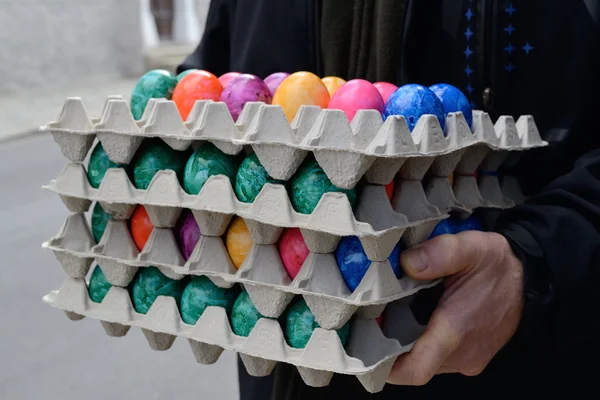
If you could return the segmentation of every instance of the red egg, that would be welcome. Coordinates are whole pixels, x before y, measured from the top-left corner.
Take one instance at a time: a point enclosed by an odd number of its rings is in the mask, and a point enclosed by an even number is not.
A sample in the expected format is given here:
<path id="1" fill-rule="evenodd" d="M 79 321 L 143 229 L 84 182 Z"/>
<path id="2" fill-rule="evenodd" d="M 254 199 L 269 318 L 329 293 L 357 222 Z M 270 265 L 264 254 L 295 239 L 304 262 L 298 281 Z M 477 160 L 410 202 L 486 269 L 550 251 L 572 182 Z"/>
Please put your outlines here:
<path id="1" fill-rule="evenodd" d="M 372 85 L 379 91 L 379 92 L 383 100 L 385 104 L 392 93 L 398 89 L 398 87 L 397 86 L 387 82 L 377 82 Z"/>
<path id="2" fill-rule="evenodd" d="M 211 100 L 216 102 L 220 101 L 220 97 L 223 90 L 223 87 L 216 76 L 207 71 L 201 70 L 193 70 L 181 79 L 175 88 L 172 97 L 182 118 L 186 120 L 192 108 L 197 100 Z"/>
<path id="3" fill-rule="evenodd" d="M 281 259 L 287 272 L 291 279 L 295 278 L 309 254 L 309 250 L 306 245 L 303 237 L 299 228 L 288 228 L 284 230 L 279 242 L 278 246 Z"/>
<path id="4" fill-rule="evenodd" d="M 338 109 L 344 111 L 347 116 L 350 122 L 358 110 L 365 109 L 373 109 L 381 113 L 383 112 L 384 104 L 383 98 L 377 89 L 368 81 L 360 79 L 355 79 L 349 81 L 337 89 L 329 103 L 328 108 L 333 109 Z"/>
<path id="5" fill-rule="evenodd" d="M 241 75 L 241 73 L 237 72 L 229 72 L 220 76 L 218 79 L 224 89 L 227 86 L 230 81 Z"/>
<path id="6" fill-rule="evenodd" d="M 131 218 L 130 223 L 130 229 L 132 237 L 137 248 L 141 251 L 144 247 L 154 227 L 145 209 L 142 205 L 138 205 L 135 210 Z"/>
<path id="7" fill-rule="evenodd" d="M 380 316 L 376 318 L 376 321 L 380 327 L 382 327 L 383 319 L 383 314 L 380 315 Z"/>
<path id="8" fill-rule="evenodd" d="M 393 196 L 395 185 L 394 180 L 392 180 L 389 184 L 385 185 L 386 194 L 391 202 Z"/>

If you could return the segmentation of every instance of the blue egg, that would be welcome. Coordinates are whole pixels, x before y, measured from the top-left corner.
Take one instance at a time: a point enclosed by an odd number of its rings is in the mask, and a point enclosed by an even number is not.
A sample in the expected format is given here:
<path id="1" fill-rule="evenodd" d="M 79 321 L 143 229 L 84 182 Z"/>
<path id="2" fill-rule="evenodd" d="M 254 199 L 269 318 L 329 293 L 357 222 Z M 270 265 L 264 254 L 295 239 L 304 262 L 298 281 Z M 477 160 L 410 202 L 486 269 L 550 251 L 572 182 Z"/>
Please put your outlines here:
<path id="1" fill-rule="evenodd" d="M 472 109 L 469 101 L 465 95 L 457 88 L 451 85 L 443 83 L 440 83 L 429 87 L 438 97 L 442 102 L 444 113 L 447 114 L 451 112 L 462 112 L 469 127 L 472 127 Z"/>
<path id="2" fill-rule="evenodd" d="M 456 229 L 457 233 L 469 230 L 482 231 L 483 229 L 482 224 L 479 218 L 473 215 L 471 215 L 471 216 L 463 220 L 461 220 L 457 221 L 456 225 Z"/>
<path id="3" fill-rule="evenodd" d="M 357 288 L 368 269 L 371 263 L 366 254 L 358 237 L 354 236 L 346 236 L 340 242 L 335 253 L 336 259 L 344 280 L 349 289 L 353 291 Z M 399 280 L 402 276 L 402 272 L 399 264 L 400 250 L 400 246 L 396 245 L 388 258 L 395 275 Z"/>
<path id="4" fill-rule="evenodd" d="M 384 108 L 383 115 L 384 120 L 390 115 L 404 116 L 407 122 L 409 130 L 412 132 L 418 121 L 421 116 L 427 114 L 435 115 L 438 119 L 443 131 L 445 126 L 445 118 L 444 109 L 442 103 L 436 94 L 428 88 L 424 86 L 416 84 L 408 84 L 401 87 L 391 94 L 386 103 Z"/>
<path id="5" fill-rule="evenodd" d="M 447 218 L 439 222 L 431 234 L 428 238 L 428 240 L 440 235 L 447 234 L 453 234 L 457 233 L 456 229 L 456 225 L 455 221 L 451 218 Z"/>

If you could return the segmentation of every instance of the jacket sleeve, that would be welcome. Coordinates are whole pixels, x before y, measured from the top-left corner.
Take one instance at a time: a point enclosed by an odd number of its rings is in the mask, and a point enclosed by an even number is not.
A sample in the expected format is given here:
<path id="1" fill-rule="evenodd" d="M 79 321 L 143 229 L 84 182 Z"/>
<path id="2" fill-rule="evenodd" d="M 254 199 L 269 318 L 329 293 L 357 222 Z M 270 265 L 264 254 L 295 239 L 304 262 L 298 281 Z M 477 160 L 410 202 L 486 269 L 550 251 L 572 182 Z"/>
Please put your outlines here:
<path id="1" fill-rule="evenodd" d="M 207 16 L 204 32 L 201 40 L 198 46 L 192 54 L 190 54 L 176 70 L 177 74 L 189 69 L 201 69 L 209 71 L 218 76 L 228 72 L 230 61 L 230 28 L 232 13 L 235 8 L 235 2 L 230 0 L 211 0 Z"/>
<path id="2" fill-rule="evenodd" d="M 555 179 L 543 190 L 523 204 L 501 214 L 495 229 L 507 238 L 513 250 L 523 263 L 525 280 L 525 307 L 518 335 L 526 341 L 548 338 L 557 350 L 573 349 L 578 344 L 595 342 L 598 338 L 588 337 L 598 330 L 599 319 L 593 317 L 600 307 L 600 291 L 595 289 L 600 280 L 600 148 L 586 153 L 576 161 L 571 172 Z"/>

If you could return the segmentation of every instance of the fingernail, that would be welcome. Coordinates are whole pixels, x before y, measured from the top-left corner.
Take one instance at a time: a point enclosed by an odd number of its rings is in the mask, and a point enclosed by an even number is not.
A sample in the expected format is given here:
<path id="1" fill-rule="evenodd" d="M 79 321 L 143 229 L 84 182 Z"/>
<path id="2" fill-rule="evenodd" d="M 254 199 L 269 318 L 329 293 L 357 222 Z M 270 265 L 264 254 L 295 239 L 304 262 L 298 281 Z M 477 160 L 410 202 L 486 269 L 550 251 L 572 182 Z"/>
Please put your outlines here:
<path id="1" fill-rule="evenodd" d="M 407 250 L 402 254 L 403 260 L 403 265 L 410 270 L 415 273 L 419 273 L 424 271 L 427 267 L 427 257 L 426 253 L 422 247 L 416 247 L 411 249 Z"/>

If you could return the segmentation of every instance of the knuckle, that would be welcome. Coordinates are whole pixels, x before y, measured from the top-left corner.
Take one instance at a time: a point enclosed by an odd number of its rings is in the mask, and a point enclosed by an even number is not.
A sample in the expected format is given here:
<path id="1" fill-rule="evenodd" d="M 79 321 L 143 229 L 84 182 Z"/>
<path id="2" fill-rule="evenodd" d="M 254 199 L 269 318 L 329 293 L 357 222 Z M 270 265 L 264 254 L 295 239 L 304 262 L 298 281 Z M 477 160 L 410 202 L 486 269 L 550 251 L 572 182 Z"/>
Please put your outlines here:
<path id="1" fill-rule="evenodd" d="M 479 363 L 479 364 L 470 365 L 464 368 L 461 368 L 459 371 L 461 374 L 467 376 L 472 377 L 480 375 L 485 369 L 487 365 L 488 364 L 483 364 Z"/>

